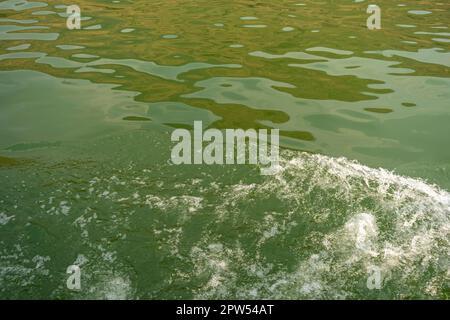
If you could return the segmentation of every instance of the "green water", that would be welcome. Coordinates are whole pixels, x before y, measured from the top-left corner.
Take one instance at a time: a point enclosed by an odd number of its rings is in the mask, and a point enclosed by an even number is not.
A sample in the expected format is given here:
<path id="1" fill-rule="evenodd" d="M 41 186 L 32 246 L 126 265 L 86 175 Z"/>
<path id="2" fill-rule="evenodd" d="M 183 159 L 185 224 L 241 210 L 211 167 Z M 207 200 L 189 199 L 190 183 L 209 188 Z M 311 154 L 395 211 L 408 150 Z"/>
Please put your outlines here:
<path id="1" fill-rule="evenodd" d="M 146 0 L 124 1 L 76 0 L 81 9 L 81 30 L 66 29 L 66 2 L 9 0 L 0 2 L 0 298 L 102 299 L 109 298 L 144 299 L 204 298 L 361 299 L 448 299 L 450 292 L 450 76 L 450 2 L 376 0 L 382 11 L 382 30 L 369 31 L 366 26 L 368 1 L 156 1 Z M 207 128 L 281 129 L 281 166 L 275 176 L 261 176 L 257 165 L 170 165 L 171 133 L 175 128 L 191 128 L 200 119 Z M 81 267 L 81 291 L 71 291 L 66 286 L 66 268 L 74 263 Z M 382 287 L 371 291 L 366 284 L 372 267 L 380 268 Z"/>

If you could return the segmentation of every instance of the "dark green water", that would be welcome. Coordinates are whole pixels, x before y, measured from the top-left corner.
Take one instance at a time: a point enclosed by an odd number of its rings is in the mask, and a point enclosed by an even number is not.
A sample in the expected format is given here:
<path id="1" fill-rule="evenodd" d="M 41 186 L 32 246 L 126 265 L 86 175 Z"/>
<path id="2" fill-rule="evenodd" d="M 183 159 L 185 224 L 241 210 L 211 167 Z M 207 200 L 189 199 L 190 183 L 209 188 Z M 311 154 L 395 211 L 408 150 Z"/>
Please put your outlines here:
<path id="1" fill-rule="evenodd" d="M 370 31 L 366 28 L 368 2 L 340 1 L 124 1 L 77 0 L 82 16 L 82 30 L 66 29 L 66 2 L 9 0 L 0 3 L 0 298 L 102 299 L 106 298 L 165 299 L 179 298 L 394 299 L 448 299 L 450 292 L 450 85 L 449 74 L 450 60 L 449 1 L 375 1 L 382 11 L 382 30 Z M 170 165 L 171 133 L 175 128 L 191 128 L 196 119 L 209 128 L 280 128 L 282 151 L 281 167 L 275 176 L 261 176 L 258 167 L 248 165 L 206 166 Z M 81 266 L 81 291 L 66 289 L 67 267 L 74 264 Z M 366 283 L 372 267 L 380 268 L 383 281 L 381 289 L 369 290 Z"/>

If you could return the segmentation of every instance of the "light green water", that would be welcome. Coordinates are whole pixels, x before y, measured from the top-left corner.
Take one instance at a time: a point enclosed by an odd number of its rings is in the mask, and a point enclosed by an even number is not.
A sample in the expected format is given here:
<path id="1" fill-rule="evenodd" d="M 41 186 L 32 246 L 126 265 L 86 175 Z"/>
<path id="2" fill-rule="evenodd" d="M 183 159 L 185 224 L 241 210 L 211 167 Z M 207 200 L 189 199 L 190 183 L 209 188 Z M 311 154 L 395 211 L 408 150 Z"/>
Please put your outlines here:
<path id="1" fill-rule="evenodd" d="M 76 1 L 81 8 L 82 30 L 67 30 L 65 2 L 8 0 L 0 3 L 0 298 L 101 299 L 105 298 L 166 299 L 180 298 L 387 299 L 447 299 L 449 294 L 450 168 L 450 36 L 450 2 L 376 0 L 382 11 L 382 30 L 370 31 L 366 28 L 367 1 L 143 1 Z M 208 166 L 170 165 L 171 133 L 174 128 L 190 128 L 197 119 L 210 128 L 280 128 L 282 151 L 281 168 L 275 176 L 261 176 L 259 167 L 247 165 Z M 82 287 L 78 292 L 66 289 L 67 266 L 80 264 Z M 372 267 L 380 268 L 383 281 L 381 289 L 369 290 L 366 282 Z"/>

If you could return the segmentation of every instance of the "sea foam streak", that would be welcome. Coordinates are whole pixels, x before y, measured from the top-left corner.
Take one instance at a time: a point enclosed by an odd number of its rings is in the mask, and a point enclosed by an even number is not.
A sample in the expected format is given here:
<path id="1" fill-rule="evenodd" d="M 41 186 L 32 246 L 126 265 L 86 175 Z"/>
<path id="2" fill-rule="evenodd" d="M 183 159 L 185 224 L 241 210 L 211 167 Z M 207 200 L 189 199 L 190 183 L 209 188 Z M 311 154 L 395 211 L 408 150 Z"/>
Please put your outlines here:
<path id="1" fill-rule="evenodd" d="M 237 185 L 236 189 L 247 191 L 238 195 L 231 188 L 224 198 L 228 203 L 221 208 L 229 214 L 246 202 L 261 201 L 274 194 L 286 204 L 286 210 L 280 214 L 265 212 L 266 225 L 263 220 L 255 225 L 255 232 L 261 234 L 260 244 L 262 249 L 269 238 L 279 243 L 289 237 L 295 237 L 296 226 L 311 220 L 318 224 L 303 226 L 312 230 L 329 225 L 325 232 L 307 232 L 297 234 L 299 246 L 291 245 L 293 254 L 298 256 L 297 266 L 293 268 L 276 268 L 265 260 L 261 249 L 259 258 L 251 260 L 249 253 L 237 248 L 225 248 L 220 254 L 206 250 L 201 251 L 206 261 L 220 261 L 227 266 L 227 271 L 217 268 L 212 273 L 211 280 L 197 296 L 202 298 L 236 296 L 240 298 L 330 298 L 381 297 L 401 298 L 414 297 L 444 297 L 450 274 L 449 264 L 450 194 L 421 180 L 398 175 L 384 169 L 374 169 L 344 158 L 334 158 L 323 155 L 287 152 L 276 175 L 268 178 L 262 184 Z M 371 291 L 366 287 L 366 281 L 372 268 L 380 269 L 384 286 L 379 290 Z M 257 281 L 242 284 L 238 279 L 241 273 L 256 275 Z M 313 249 L 305 249 L 304 238 L 313 244 Z M 221 215 L 224 221 L 231 219 Z"/>

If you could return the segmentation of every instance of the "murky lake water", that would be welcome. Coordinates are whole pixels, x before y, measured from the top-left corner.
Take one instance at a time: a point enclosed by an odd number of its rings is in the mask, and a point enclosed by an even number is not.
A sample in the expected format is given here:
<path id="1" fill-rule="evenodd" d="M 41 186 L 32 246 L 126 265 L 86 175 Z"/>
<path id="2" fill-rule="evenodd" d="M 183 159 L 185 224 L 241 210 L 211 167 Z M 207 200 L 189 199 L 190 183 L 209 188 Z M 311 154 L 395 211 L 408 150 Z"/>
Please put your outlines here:
<path id="1" fill-rule="evenodd" d="M 66 29 L 66 2 L 10 0 L 0 2 L 0 298 L 285 298 L 449 298 L 450 209 L 450 55 L 450 1 L 375 1 L 382 11 L 382 30 L 369 31 L 366 26 L 368 1 L 143 1 L 76 0 L 82 15 L 81 30 Z M 208 166 L 170 165 L 171 133 L 174 128 L 191 128 L 196 119 L 209 128 L 280 128 L 282 151 L 281 169 L 275 176 L 261 176 L 258 167 L 248 165 Z M 80 264 L 82 287 L 79 292 L 66 289 L 67 266 Z M 381 272 L 382 288 L 369 291 L 366 281 L 375 268 Z"/>

